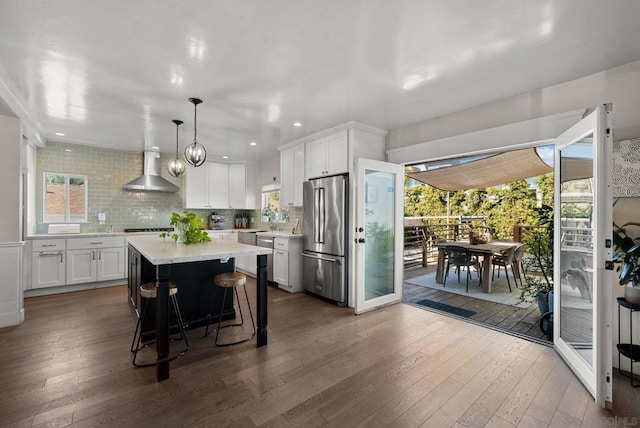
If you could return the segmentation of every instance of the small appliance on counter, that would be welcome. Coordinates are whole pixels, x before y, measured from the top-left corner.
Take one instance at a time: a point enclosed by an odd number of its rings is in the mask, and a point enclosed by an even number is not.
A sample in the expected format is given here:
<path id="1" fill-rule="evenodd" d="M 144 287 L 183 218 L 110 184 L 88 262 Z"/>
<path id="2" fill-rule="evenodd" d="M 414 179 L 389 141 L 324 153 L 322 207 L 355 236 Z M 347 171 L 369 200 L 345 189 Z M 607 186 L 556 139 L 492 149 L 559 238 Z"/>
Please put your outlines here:
<path id="1" fill-rule="evenodd" d="M 226 219 L 226 217 L 225 216 L 219 215 L 214 210 L 208 217 L 208 228 L 211 230 L 215 230 L 224 229 L 223 225 Z"/>

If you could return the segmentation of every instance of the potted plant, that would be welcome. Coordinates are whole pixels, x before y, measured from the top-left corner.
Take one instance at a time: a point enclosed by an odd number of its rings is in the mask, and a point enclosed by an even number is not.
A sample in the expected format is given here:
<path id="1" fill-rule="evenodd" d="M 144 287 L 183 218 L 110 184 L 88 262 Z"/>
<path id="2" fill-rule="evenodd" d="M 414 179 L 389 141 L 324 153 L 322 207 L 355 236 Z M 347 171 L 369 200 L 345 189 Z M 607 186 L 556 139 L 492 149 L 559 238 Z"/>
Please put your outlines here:
<path id="1" fill-rule="evenodd" d="M 204 222 L 202 218 L 196 216 L 196 214 L 192 212 L 184 211 L 184 215 L 174 212 L 171 216 L 170 223 L 175 229 L 177 233 L 173 233 L 171 237 L 176 243 L 179 240 L 186 245 L 202 242 L 207 242 L 211 240 L 207 233 L 204 230 Z"/>
<path id="2" fill-rule="evenodd" d="M 619 284 L 625 286 L 625 300 L 630 303 L 635 304 L 640 304 L 640 244 L 636 244 L 635 241 L 640 240 L 640 238 L 631 238 L 626 232 L 625 227 L 630 226 L 640 226 L 640 223 L 630 222 L 619 227 L 614 222 L 614 241 L 615 251 L 612 256 L 614 262 L 619 263 L 618 269 L 619 273 Z"/>
<path id="3" fill-rule="evenodd" d="M 524 239 L 526 256 L 522 260 L 524 280 L 520 297 L 521 302 L 528 301 L 537 300 L 539 310 L 542 315 L 551 310 L 549 301 L 552 301 L 553 283 L 553 251 L 550 236 L 547 229 L 538 227 L 530 230 L 526 233 Z"/>
<path id="4" fill-rule="evenodd" d="M 523 258 L 522 263 L 524 280 L 520 301 L 526 301 L 537 300 L 538 307 L 542 315 L 553 310 L 553 238 L 554 234 L 553 207 L 544 204 L 535 209 L 538 223 L 523 234 L 523 240 L 527 256 Z"/>

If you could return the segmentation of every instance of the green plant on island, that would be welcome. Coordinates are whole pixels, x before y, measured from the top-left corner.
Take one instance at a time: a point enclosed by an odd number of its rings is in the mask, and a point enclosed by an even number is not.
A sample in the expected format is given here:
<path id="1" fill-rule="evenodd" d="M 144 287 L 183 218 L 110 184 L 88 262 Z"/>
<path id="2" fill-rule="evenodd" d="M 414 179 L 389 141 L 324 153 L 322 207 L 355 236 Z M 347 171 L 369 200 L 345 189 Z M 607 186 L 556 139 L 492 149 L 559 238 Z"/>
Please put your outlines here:
<path id="1" fill-rule="evenodd" d="M 176 243 L 179 239 L 186 245 L 203 242 L 207 242 L 211 240 L 207 233 L 204 231 L 205 227 L 204 220 L 192 212 L 184 211 L 182 215 L 178 213 L 172 213 L 170 221 L 170 225 L 174 226 L 175 232 L 170 236 Z"/>

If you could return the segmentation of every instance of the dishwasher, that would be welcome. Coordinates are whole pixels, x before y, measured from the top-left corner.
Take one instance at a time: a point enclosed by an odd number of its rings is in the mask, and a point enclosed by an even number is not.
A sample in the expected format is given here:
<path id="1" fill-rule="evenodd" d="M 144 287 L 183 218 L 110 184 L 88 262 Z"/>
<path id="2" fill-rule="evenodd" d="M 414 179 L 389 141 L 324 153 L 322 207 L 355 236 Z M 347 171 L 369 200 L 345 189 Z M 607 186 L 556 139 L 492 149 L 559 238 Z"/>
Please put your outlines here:
<path id="1" fill-rule="evenodd" d="M 257 246 L 262 247 L 269 248 L 273 250 L 274 246 L 274 237 L 270 236 L 257 236 Z M 273 282 L 273 254 L 267 254 L 267 282 Z"/>

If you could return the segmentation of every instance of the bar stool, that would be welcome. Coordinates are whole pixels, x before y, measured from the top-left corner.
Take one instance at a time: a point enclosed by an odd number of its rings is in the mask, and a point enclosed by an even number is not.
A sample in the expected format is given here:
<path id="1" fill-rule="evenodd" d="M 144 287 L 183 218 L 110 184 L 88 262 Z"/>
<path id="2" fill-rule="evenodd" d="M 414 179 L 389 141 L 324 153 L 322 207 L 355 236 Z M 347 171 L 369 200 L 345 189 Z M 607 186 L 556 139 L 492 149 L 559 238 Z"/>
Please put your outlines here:
<path id="1" fill-rule="evenodd" d="M 221 308 L 218 320 L 218 325 L 216 331 L 215 345 L 221 347 L 234 345 L 251 340 L 256 335 L 256 329 L 248 296 L 246 288 L 246 276 L 238 272 L 231 272 L 227 273 L 219 274 L 214 277 L 214 283 L 216 286 L 224 289 L 223 297 L 221 303 Z M 252 333 L 249 337 L 233 342 L 229 342 L 223 343 L 219 342 L 219 333 L 221 329 L 229 327 L 238 327 L 244 325 L 244 319 L 237 289 L 238 286 L 243 286 L 252 325 Z M 227 291 L 230 287 L 235 295 L 241 320 L 240 323 L 230 324 L 221 326 L 224 309 L 224 304 L 226 297 Z M 206 337 L 208 334 L 209 324 L 208 323 L 205 332 Z M 214 296 L 215 298 L 215 289 Z"/>
<path id="2" fill-rule="evenodd" d="M 145 348 L 140 346 L 142 335 L 142 331 L 141 324 L 147 312 L 147 307 L 149 300 L 157 298 L 157 290 L 155 282 L 148 282 L 140 286 L 140 296 L 146 299 L 139 318 L 138 319 L 131 347 L 131 351 L 133 354 L 132 362 L 135 367 L 145 367 L 157 365 L 157 362 L 140 364 L 136 363 L 137 354 L 140 349 Z M 188 351 L 189 347 L 188 341 L 185 332 L 184 325 L 176 296 L 178 289 L 174 283 L 170 283 L 169 292 L 170 299 L 175 313 L 181 340 L 184 340 L 185 348 L 178 354 L 165 360 L 170 361 L 176 359 L 182 356 Z"/>

